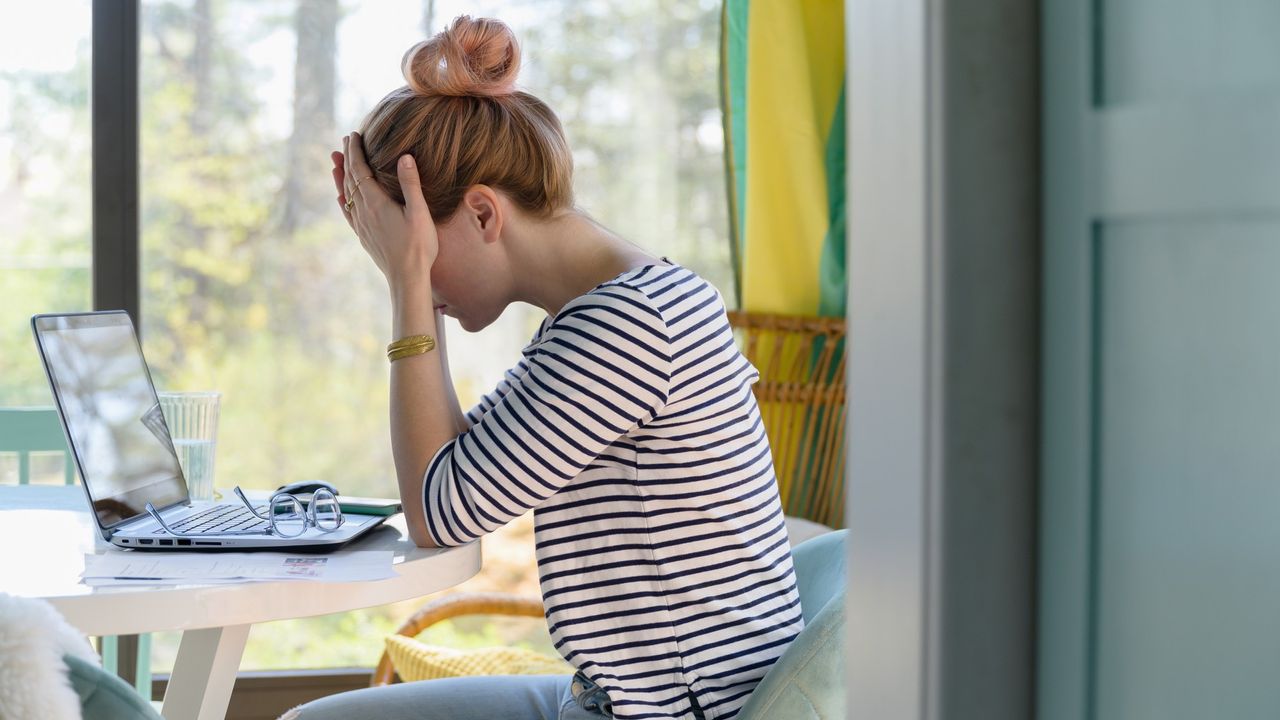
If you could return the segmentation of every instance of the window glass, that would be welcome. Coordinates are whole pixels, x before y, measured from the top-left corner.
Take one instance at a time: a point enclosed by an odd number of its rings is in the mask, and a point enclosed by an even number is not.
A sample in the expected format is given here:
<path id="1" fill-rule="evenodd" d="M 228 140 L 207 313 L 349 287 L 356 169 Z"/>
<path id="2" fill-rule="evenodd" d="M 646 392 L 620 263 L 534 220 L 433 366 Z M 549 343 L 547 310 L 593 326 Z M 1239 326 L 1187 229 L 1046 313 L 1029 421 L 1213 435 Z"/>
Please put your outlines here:
<path id="1" fill-rule="evenodd" d="M 86 0 L 51 0 L 21 8 L 21 21 L 0 22 L 0 406 L 50 406 L 53 402 L 34 344 L 29 318 L 35 313 L 90 310 L 91 216 L 89 87 L 90 75 L 90 2 Z M 32 456 L 30 482 L 63 484 L 62 453 Z M 0 454 L 0 483 L 17 483 L 18 465 L 16 455 Z"/>
<path id="2" fill-rule="evenodd" d="M 140 63 L 141 103 L 142 318 L 146 355 L 161 390 L 218 390 L 223 394 L 216 467 L 218 487 L 269 488 L 306 477 L 330 480 L 347 494 L 383 496 L 397 494 L 387 423 L 389 304 L 386 282 L 346 225 L 334 201 L 329 154 L 381 96 L 404 83 L 398 67 L 405 50 L 461 13 L 498 17 L 511 25 L 522 42 L 525 64 L 519 83 L 558 111 L 575 154 L 578 204 L 613 231 L 704 274 L 732 301 L 717 84 L 719 3 L 664 0 L 347 2 L 332 0 L 147 0 L 142 3 Z M 373 665 L 382 648 L 381 637 L 411 612 L 414 602 L 392 607 L 254 628 L 243 669 Z M 446 329 L 453 376 L 462 405 L 469 406 L 496 383 L 541 319 L 537 309 L 518 304 L 480 334 L 467 334 L 450 318 Z M 530 514 L 487 538 L 485 571 L 462 587 L 538 594 Z M 523 622 L 513 629 L 487 619 L 444 624 L 438 640 L 455 647 L 524 641 L 553 653 L 541 623 Z M 171 665 L 175 644 L 162 635 L 156 642 L 156 669 Z"/>

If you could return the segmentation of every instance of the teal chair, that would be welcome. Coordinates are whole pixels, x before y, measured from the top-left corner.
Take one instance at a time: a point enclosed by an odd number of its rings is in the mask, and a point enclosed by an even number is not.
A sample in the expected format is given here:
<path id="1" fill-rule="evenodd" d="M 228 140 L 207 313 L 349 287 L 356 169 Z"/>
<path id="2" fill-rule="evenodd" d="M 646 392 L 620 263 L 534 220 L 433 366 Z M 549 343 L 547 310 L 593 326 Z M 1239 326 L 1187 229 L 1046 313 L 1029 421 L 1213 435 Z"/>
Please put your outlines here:
<path id="1" fill-rule="evenodd" d="M 802 542 L 792 550 L 805 627 L 756 687 L 737 717 L 741 720 L 823 720 L 846 717 L 845 674 L 843 651 L 845 617 L 846 545 L 850 533 L 847 529 L 826 533 Z"/>
<path id="2" fill-rule="evenodd" d="M 38 452 L 60 452 L 64 454 L 64 480 L 66 485 L 74 485 L 77 478 L 75 464 L 70 453 L 56 408 L 50 407 L 0 407 L 0 453 L 18 454 L 18 485 L 30 484 L 30 454 Z M 138 637 L 136 680 L 136 691 L 145 699 L 150 699 L 151 689 L 150 654 L 151 636 L 145 634 Z M 102 666 L 114 675 L 118 664 L 118 641 L 116 637 L 103 637 L 101 641 Z"/>
<path id="3" fill-rule="evenodd" d="M 56 409 L 49 407 L 9 407 L 0 409 L 0 453 L 16 453 L 18 457 L 18 484 L 23 485 L 30 483 L 30 454 L 34 452 L 60 452 L 64 454 L 64 479 L 66 485 L 74 485 L 76 480 L 76 470 L 67 447 Z"/>
<path id="4" fill-rule="evenodd" d="M 148 701 L 138 695 L 133 689 L 114 674 L 101 667 L 74 656 L 68 654 L 64 659 L 72 687 L 80 699 L 82 720 L 164 720 Z"/>

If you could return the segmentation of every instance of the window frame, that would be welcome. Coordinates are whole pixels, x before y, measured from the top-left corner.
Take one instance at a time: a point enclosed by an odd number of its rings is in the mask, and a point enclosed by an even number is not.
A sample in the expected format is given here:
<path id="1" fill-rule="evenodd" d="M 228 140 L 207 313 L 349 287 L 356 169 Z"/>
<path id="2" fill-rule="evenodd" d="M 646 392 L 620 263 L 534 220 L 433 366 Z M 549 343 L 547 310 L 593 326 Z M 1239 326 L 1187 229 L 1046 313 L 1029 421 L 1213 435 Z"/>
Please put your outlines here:
<path id="1" fill-rule="evenodd" d="M 91 11 L 91 98 L 111 101 L 91 101 L 91 142 L 92 244 L 91 266 L 92 304 L 94 310 L 122 309 L 129 313 L 140 332 L 139 139 L 139 32 L 140 0 L 93 0 Z"/>

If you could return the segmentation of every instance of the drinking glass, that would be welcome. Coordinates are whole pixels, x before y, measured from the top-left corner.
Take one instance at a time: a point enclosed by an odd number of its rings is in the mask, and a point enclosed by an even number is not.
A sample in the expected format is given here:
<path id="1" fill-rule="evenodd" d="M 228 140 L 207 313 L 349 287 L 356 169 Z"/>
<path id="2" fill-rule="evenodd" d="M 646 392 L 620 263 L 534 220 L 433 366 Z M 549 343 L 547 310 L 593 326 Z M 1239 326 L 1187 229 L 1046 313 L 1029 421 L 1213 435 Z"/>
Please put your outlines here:
<path id="1" fill-rule="evenodd" d="M 191 501 L 209 501 L 214 499 L 214 467 L 220 399 L 220 393 L 212 391 L 198 392 L 159 392 L 158 397 L 187 484 Z"/>

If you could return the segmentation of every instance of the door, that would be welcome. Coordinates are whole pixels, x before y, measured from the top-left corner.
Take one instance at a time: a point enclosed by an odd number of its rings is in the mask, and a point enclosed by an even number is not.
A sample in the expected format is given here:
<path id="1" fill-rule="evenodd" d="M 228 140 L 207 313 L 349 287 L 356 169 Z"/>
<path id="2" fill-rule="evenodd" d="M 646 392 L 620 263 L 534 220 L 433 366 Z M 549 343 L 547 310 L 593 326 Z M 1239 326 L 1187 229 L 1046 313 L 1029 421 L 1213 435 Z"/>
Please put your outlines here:
<path id="1" fill-rule="evenodd" d="M 1043 390 L 1038 717 L 1042 720 L 1275 718 L 1280 709 L 1280 0 L 1043 0 L 1045 197 Z"/>

